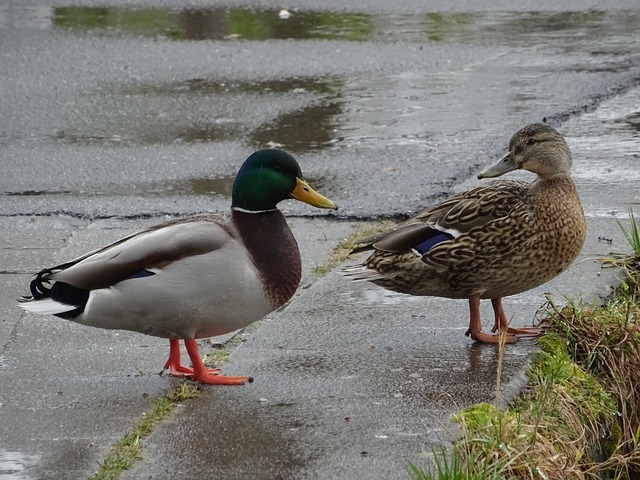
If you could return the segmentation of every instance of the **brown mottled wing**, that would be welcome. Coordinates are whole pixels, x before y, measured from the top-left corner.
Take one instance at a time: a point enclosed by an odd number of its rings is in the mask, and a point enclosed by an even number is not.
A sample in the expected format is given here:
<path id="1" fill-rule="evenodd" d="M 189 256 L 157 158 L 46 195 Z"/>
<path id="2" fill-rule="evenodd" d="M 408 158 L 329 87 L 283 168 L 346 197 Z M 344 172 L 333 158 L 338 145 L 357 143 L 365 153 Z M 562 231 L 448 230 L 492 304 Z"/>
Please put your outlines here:
<path id="1" fill-rule="evenodd" d="M 528 183 L 516 181 L 495 181 L 490 183 L 453 196 L 442 202 L 426 209 L 414 217 L 399 225 L 389 232 L 373 240 L 370 244 L 374 249 L 389 252 L 404 252 L 419 244 L 433 234 L 433 230 L 448 231 L 456 236 L 467 233 L 473 229 L 509 215 L 516 206 L 520 203 L 519 199 L 525 194 Z"/>
<path id="2" fill-rule="evenodd" d="M 64 264 L 42 271 L 43 280 L 62 281 L 89 290 L 109 287 L 144 269 L 159 268 L 185 257 L 207 253 L 220 248 L 229 240 L 229 231 L 223 224 L 215 222 L 213 217 L 200 216 L 180 221 L 171 221 L 139 232 Z"/>

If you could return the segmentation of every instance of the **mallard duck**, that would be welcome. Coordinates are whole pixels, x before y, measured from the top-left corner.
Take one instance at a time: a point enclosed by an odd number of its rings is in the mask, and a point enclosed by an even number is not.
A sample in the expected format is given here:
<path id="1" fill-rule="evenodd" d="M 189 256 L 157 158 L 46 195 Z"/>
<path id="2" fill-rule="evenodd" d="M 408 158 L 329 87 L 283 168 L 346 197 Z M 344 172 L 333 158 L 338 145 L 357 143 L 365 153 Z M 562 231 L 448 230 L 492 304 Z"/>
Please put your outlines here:
<path id="1" fill-rule="evenodd" d="M 375 250 L 362 264 L 345 268 L 345 273 L 357 280 L 367 280 L 393 291 L 420 296 L 433 296 L 469 300 L 470 320 L 466 335 L 479 342 L 496 343 L 499 337 L 481 332 L 480 299 L 491 299 L 495 317 L 493 332 L 506 329 L 508 342 L 516 341 L 518 334 L 536 334 L 536 330 L 509 328 L 501 298 L 523 292 L 543 284 L 563 272 L 579 254 L 585 240 L 586 226 L 582 205 L 570 173 L 572 162 L 571 152 L 563 136 L 549 125 L 537 123 L 521 128 L 510 140 L 508 153 L 495 165 L 478 175 L 480 179 L 497 177 L 517 169 L 528 170 L 538 176 L 533 182 L 497 180 L 455 195 L 440 203 L 430 207 L 384 234 L 368 240 L 353 252 Z"/>
<path id="2" fill-rule="evenodd" d="M 250 324 L 287 302 L 297 289 L 301 276 L 301 258 L 295 238 L 277 204 L 282 200 L 293 198 L 320 208 L 337 209 L 333 202 L 313 190 L 304 179 L 297 161 L 282 150 L 267 149 L 254 152 L 242 165 L 233 183 L 231 213 L 228 219 L 211 214 L 196 215 L 166 222 L 141 231 L 68 262 L 40 271 L 31 283 L 31 296 L 24 298 L 21 307 L 33 313 L 50 314 L 85 325 L 102 328 L 128 330 L 170 339 L 170 354 L 165 366 L 173 376 L 187 376 L 206 384 L 245 384 L 251 377 L 222 375 L 218 369 L 206 369 L 199 355 L 196 339 L 220 335 Z M 184 342 L 193 367 L 182 366 L 180 359 L 180 338 Z"/>

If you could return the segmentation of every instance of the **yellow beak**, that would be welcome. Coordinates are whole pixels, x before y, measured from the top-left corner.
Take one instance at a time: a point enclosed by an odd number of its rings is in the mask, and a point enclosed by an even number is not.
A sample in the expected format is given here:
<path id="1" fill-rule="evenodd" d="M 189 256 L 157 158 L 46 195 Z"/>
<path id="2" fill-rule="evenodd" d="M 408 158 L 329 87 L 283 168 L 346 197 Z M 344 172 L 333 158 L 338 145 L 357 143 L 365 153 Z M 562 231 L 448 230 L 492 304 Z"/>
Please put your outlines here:
<path id="1" fill-rule="evenodd" d="M 319 208 L 336 209 L 338 208 L 334 202 L 313 190 L 305 181 L 299 178 L 296 178 L 296 187 L 291 193 L 292 197 L 298 200 Z"/>

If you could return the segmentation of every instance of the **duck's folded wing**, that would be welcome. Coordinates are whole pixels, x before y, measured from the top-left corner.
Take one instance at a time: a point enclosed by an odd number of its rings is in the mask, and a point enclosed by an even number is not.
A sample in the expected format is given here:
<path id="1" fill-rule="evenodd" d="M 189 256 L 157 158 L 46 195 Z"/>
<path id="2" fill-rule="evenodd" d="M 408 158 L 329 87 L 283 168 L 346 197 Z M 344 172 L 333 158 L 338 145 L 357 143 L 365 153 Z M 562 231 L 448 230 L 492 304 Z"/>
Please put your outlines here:
<path id="1" fill-rule="evenodd" d="M 355 252 L 373 248 L 377 250 L 389 252 L 404 252 L 423 244 L 431 244 L 435 240 L 452 239 L 469 232 L 476 227 L 481 227 L 490 222 L 511 214 L 520 203 L 520 198 L 526 192 L 527 183 L 516 181 L 496 181 L 488 184 L 451 197 L 435 206 L 428 208 L 384 234 L 364 242 L 365 246 L 359 247 Z"/>
<path id="2" fill-rule="evenodd" d="M 43 281 L 61 281 L 86 290 L 92 290 L 109 287 L 125 279 L 137 276 L 154 269 L 159 269 L 171 263 L 187 257 L 201 255 L 221 248 L 227 241 L 234 241 L 231 232 L 219 224 L 209 221 L 191 221 L 184 223 L 172 223 L 146 230 L 130 236 L 64 264 L 42 271 L 38 276 Z"/>

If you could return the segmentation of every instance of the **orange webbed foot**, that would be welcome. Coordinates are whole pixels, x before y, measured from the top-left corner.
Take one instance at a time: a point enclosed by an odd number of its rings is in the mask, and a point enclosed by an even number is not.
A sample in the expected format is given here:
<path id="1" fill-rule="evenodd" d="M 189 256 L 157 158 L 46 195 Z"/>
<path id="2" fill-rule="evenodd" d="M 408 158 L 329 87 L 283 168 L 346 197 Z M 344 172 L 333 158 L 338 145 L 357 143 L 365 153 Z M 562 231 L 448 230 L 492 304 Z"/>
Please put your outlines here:
<path id="1" fill-rule="evenodd" d="M 193 380 L 204 384 L 223 385 L 242 385 L 253 382 L 253 378 L 246 376 L 228 376 L 220 373 L 220 369 L 207 369 L 199 356 L 197 344 L 195 339 L 184 339 L 185 346 L 190 357 L 193 367 L 191 376 Z"/>
<path id="2" fill-rule="evenodd" d="M 494 326 L 491 331 L 495 333 L 498 331 L 506 331 L 507 334 L 518 336 L 533 337 L 541 335 L 544 331 L 544 327 L 539 326 L 521 327 L 519 328 L 511 327 L 508 322 L 502 306 L 501 299 L 497 298 L 498 299 L 492 299 L 492 305 L 494 310 L 495 318 Z"/>
<path id="3" fill-rule="evenodd" d="M 193 368 L 188 367 L 178 364 L 165 364 L 165 370 L 168 369 L 171 376 L 178 377 L 194 377 L 194 372 Z M 220 369 L 214 368 L 216 369 L 206 369 L 206 373 L 212 375 L 220 374 Z"/>
<path id="4" fill-rule="evenodd" d="M 184 366 L 181 363 L 181 358 L 179 344 L 179 339 L 170 339 L 170 352 L 168 360 L 165 364 L 164 369 L 168 369 L 171 376 L 184 378 L 185 377 L 193 377 L 196 375 L 193 368 Z M 202 365 L 204 375 L 220 375 L 220 369 L 207 369 Z"/>
<path id="5" fill-rule="evenodd" d="M 501 343 L 501 339 L 500 335 L 487 334 L 482 331 L 482 327 L 480 319 L 480 298 L 476 297 L 469 298 L 470 318 L 469 327 L 465 334 L 467 336 L 471 336 L 472 339 L 480 343 L 497 344 Z M 518 338 L 506 331 L 504 342 L 507 344 L 512 344 L 517 342 Z M 499 312 L 502 312 L 501 304 L 499 300 L 492 300 L 496 314 L 496 319 L 499 319 Z"/>
<path id="6" fill-rule="evenodd" d="M 469 336 L 475 341 L 480 343 L 495 344 L 500 344 L 500 335 L 492 334 L 487 334 L 481 331 L 477 331 L 473 332 L 470 329 L 464 335 Z M 514 335 L 507 333 L 505 341 L 505 344 L 513 344 L 518 341 L 518 337 Z"/>
<path id="7" fill-rule="evenodd" d="M 534 326 L 529 327 L 517 327 L 519 328 L 511 327 L 507 327 L 506 331 L 509 334 L 520 336 L 525 336 L 534 337 L 542 335 L 546 329 L 544 327 Z M 492 333 L 498 330 L 494 325 Z"/>
<path id="8" fill-rule="evenodd" d="M 242 385 L 253 382 L 253 378 L 245 376 L 228 376 L 220 373 L 214 374 L 209 374 L 199 375 L 195 372 L 192 378 L 193 380 L 204 384 L 221 385 Z"/>

